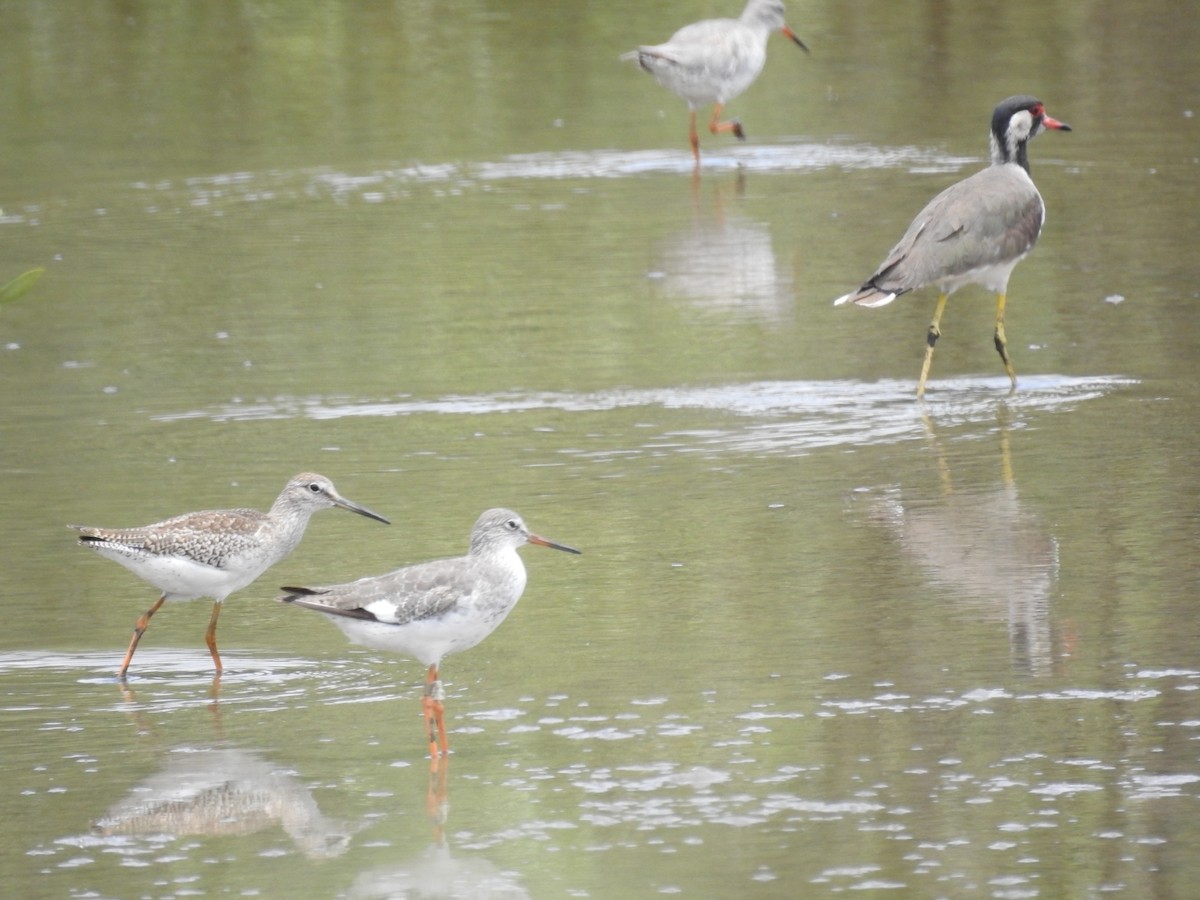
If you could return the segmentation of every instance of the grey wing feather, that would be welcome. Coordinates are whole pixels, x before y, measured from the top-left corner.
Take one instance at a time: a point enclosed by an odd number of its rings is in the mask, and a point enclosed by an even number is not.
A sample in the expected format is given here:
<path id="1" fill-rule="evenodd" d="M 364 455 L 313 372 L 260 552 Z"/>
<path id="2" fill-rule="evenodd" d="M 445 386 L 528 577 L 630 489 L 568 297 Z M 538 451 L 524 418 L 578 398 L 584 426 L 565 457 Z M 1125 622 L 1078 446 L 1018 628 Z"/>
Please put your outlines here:
<path id="1" fill-rule="evenodd" d="M 1044 210 L 1040 196 L 1030 183 L 1028 191 L 1014 190 L 1022 186 L 1001 169 L 990 168 L 951 186 L 928 203 L 865 286 L 899 294 L 966 273 L 978 268 L 1017 258 L 1031 249 L 1040 233 Z"/>
<path id="2" fill-rule="evenodd" d="M 288 603 L 305 608 L 330 614 L 340 615 L 345 617 L 376 621 L 376 617 L 368 611 L 355 605 L 343 608 L 330 599 L 325 599 L 323 590 L 303 587 L 291 587 L 285 586 L 281 589 L 286 592 L 284 596 L 277 598 L 280 602 Z M 307 598 L 323 598 L 315 600 Z"/>
<path id="3" fill-rule="evenodd" d="M 742 67 L 743 46 L 731 37 L 727 28 L 727 20 L 707 20 L 687 25 L 680 29 L 664 44 L 640 46 L 637 50 L 623 55 L 623 59 L 636 58 L 643 69 L 653 72 L 656 66 L 677 68 L 699 75 L 717 74 L 726 79 Z"/>
<path id="4" fill-rule="evenodd" d="M 442 614 L 472 592 L 477 584 L 460 560 L 440 560 L 403 568 L 382 576 L 370 577 L 344 584 L 322 587 L 283 587 L 286 594 L 278 600 L 328 613 L 395 624 L 402 624 Z M 368 609 L 372 604 L 381 603 L 388 613 Z"/>

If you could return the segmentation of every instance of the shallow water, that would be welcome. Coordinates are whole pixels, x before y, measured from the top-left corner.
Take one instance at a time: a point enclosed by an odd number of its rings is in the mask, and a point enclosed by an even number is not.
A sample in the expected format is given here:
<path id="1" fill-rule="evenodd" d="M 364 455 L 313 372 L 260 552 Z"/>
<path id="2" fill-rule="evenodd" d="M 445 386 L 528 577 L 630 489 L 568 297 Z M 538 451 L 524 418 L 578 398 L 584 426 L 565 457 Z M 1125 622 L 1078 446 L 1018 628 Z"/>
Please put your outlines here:
<path id="1" fill-rule="evenodd" d="M 33 293 L 0 311 L 3 593 L 9 613 L 0 652 L 0 876 L 13 896 L 817 896 L 841 892 L 936 897 L 1188 896 L 1196 879 L 1200 658 L 1195 623 L 1200 482 L 1195 464 L 1197 292 L 1197 15 L 1163 4 L 1140 7 L 1136 30 L 1116 7 L 1021 3 L 997 9 L 789 4 L 789 21 L 813 56 L 773 41 L 763 78 L 732 105 L 750 140 L 702 137 L 703 169 L 693 176 L 683 106 L 616 55 L 714 9 L 663 10 L 621 2 L 554 16 L 463 1 L 449 4 L 143 5 L 6 3 L 0 214 L 5 274 L 47 267 Z M 969 287 L 949 303 L 925 404 L 912 400 L 934 297 L 920 293 L 879 310 L 835 309 L 830 302 L 867 274 L 928 196 L 982 164 L 989 107 L 1013 91 L 1033 91 L 1075 131 L 1038 138 L 1030 158 L 1050 214 L 1040 244 L 1010 281 L 1007 330 L 1021 385 L 1013 394 L 991 346 L 992 301 Z M 494 504 L 517 508 L 536 532 L 584 549 L 580 558 L 525 548 L 530 587 L 507 623 L 480 646 L 443 664 L 452 756 L 431 774 L 419 714 L 421 665 L 351 647 L 327 621 L 271 602 L 278 584 L 340 581 L 462 551 L 474 517 Z M 123 688 L 113 674 L 152 588 L 77 546 L 64 524 L 131 525 L 202 507 L 267 506 L 291 473 L 314 469 L 395 523 L 389 528 L 332 510 L 315 517 L 298 552 L 227 602 L 218 636 L 227 674 L 215 682 L 203 640 L 209 604 L 171 604 L 154 618 Z"/>

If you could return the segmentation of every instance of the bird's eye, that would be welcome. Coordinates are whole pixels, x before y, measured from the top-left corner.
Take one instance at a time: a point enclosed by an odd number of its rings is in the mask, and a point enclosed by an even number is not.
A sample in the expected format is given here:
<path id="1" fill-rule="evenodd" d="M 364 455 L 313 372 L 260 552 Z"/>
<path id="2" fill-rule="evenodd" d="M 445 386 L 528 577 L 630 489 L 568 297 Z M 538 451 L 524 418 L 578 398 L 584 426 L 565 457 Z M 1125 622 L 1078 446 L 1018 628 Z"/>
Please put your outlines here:
<path id="1" fill-rule="evenodd" d="M 514 530 L 514 531 L 518 529 L 518 524 L 515 519 L 511 519 L 506 521 L 505 526 L 510 530 Z"/>
<path id="2" fill-rule="evenodd" d="M 308 485 L 309 490 L 313 493 L 320 493 L 324 490 L 319 482 L 313 482 Z"/>

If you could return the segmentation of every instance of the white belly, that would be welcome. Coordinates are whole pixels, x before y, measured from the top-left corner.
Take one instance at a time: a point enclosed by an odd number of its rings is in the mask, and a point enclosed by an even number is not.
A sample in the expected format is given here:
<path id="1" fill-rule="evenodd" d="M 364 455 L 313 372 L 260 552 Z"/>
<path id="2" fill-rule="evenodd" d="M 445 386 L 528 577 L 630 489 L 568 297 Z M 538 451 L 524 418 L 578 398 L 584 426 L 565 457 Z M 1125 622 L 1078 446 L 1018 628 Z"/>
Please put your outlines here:
<path id="1" fill-rule="evenodd" d="M 487 620 L 450 614 L 441 618 L 413 621 L 403 625 L 397 625 L 333 615 L 329 616 L 352 642 L 372 649 L 401 654 L 417 659 L 427 666 L 439 663 L 444 656 L 470 649 L 487 637 L 504 620 L 506 612 L 494 619 Z"/>
<path id="2" fill-rule="evenodd" d="M 939 289 L 949 295 L 965 285 L 972 284 L 980 285 L 994 293 L 1005 292 L 1010 275 L 1018 263 L 1027 255 L 1028 251 L 1013 259 L 993 265 L 978 267 L 965 274 L 947 278 L 937 282 Z"/>
<path id="3" fill-rule="evenodd" d="M 236 569 L 221 569 L 199 563 L 185 557 L 173 556 L 136 555 L 112 551 L 97 545 L 96 552 L 121 564 L 163 593 L 169 601 L 194 599 L 206 597 L 219 601 L 253 581 L 261 572 L 257 570 Z"/>

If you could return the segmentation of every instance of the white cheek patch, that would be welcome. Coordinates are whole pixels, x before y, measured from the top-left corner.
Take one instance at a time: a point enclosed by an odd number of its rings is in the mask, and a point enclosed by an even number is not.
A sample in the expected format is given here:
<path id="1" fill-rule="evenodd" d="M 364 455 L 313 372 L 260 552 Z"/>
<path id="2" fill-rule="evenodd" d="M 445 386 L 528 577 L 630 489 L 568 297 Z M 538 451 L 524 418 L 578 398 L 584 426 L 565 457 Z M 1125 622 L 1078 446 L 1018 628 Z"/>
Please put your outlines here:
<path id="1" fill-rule="evenodd" d="M 1033 128 L 1033 124 L 1034 120 L 1032 114 L 1027 110 L 1020 110 L 1010 118 L 1009 127 L 1009 132 L 1010 138 L 1014 138 L 1019 141 L 1028 138 Z"/>

